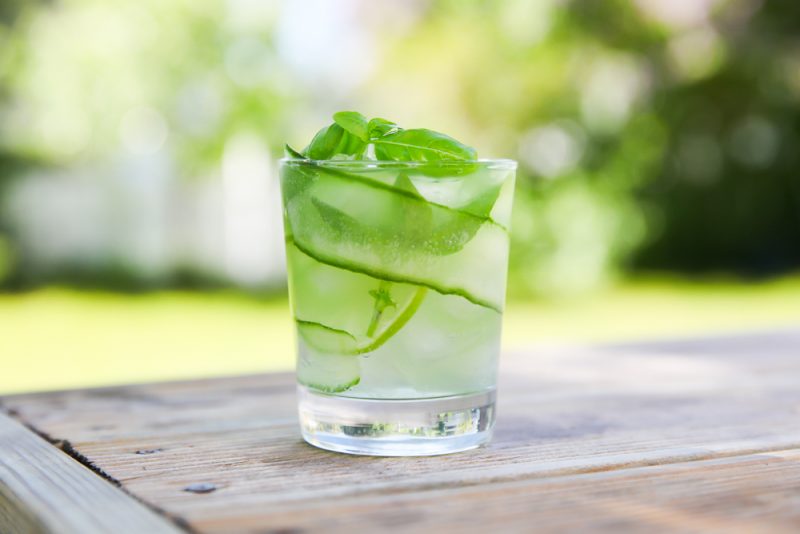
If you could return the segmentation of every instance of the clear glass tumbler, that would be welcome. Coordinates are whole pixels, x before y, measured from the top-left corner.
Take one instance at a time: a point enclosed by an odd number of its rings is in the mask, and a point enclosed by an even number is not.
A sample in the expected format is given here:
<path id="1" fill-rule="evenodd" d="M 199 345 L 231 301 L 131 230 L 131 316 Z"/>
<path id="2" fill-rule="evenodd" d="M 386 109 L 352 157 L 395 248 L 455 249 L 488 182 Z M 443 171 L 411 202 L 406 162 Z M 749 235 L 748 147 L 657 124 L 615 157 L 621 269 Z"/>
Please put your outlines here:
<path id="1" fill-rule="evenodd" d="M 297 372 L 300 422 L 304 439 L 315 446 L 340 452 L 374 455 L 431 455 L 474 448 L 490 439 L 495 416 L 495 391 L 509 248 L 509 232 L 516 164 L 509 159 L 435 163 L 285 159 L 280 161 L 290 298 L 298 339 Z"/>

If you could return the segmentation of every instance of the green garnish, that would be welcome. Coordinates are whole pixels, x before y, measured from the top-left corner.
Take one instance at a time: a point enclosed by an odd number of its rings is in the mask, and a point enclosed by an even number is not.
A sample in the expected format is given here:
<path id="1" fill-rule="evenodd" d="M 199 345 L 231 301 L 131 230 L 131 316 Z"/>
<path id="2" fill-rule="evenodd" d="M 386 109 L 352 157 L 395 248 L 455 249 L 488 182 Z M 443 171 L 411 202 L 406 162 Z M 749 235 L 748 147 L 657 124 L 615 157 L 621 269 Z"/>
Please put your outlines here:
<path id="1" fill-rule="evenodd" d="M 432 202 L 421 194 L 414 181 L 419 174 L 430 177 L 469 173 L 476 167 L 477 151 L 451 137 L 428 129 L 405 129 L 393 122 L 382 118 L 369 119 L 354 110 L 335 113 L 332 123 L 322 128 L 301 152 L 285 146 L 286 157 L 297 160 L 306 160 L 306 164 L 290 167 L 293 179 L 285 181 L 284 195 L 287 200 L 287 221 L 304 221 L 291 229 L 287 224 L 287 241 L 312 261 L 376 278 L 376 284 L 367 291 L 372 303 L 366 330 L 346 330 L 300 315 L 296 318 L 299 334 L 318 353 L 305 356 L 314 359 L 312 369 L 304 371 L 308 385 L 323 391 L 342 392 L 358 384 L 359 371 L 355 356 L 373 352 L 400 331 L 416 313 L 430 287 L 442 294 L 458 294 L 476 304 L 495 310 L 500 310 L 500 303 L 455 287 L 439 283 L 433 273 L 420 272 L 411 255 L 409 261 L 385 265 L 388 271 L 383 271 L 376 259 L 392 257 L 396 249 L 416 251 L 437 261 L 460 251 L 481 227 L 497 232 L 506 232 L 488 216 L 499 191 L 499 184 L 478 196 L 463 209 L 452 208 Z M 412 162 L 425 164 L 397 174 L 393 184 L 371 179 L 343 166 L 325 166 L 328 160 Z M 340 255 L 342 245 L 350 250 Z M 369 201 L 359 203 L 360 196 Z M 333 373 L 335 363 L 340 371 Z"/>
<path id="2" fill-rule="evenodd" d="M 412 162 L 473 161 L 477 159 L 477 152 L 472 148 L 447 135 L 428 129 L 404 129 L 392 122 L 381 118 L 368 119 L 360 113 L 353 111 L 343 111 L 333 115 L 334 122 L 319 131 L 308 146 L 301 153 L 286 145 L 287 157 L 317 160 L 344 159 L 368 159 L 372 147 L 375 159 L 385 161 Z"/>

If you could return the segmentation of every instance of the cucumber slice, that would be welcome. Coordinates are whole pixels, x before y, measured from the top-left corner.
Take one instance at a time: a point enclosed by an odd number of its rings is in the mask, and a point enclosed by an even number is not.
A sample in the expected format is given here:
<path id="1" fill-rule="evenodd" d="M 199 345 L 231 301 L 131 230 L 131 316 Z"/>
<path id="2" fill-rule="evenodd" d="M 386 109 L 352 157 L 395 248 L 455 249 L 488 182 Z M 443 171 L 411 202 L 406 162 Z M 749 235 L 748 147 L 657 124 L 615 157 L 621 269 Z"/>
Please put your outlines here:
<path id="1" fill-rule="evenodd" d="M 415 314 L 425 297 L 426 288 L 419 288 L 411 299 L 399 313 L 394 315 L 391 319 L 382 321 L 382 327 L 372 336 L 356 336 L 347 331 L 331 327 L 325 324 L 296 319 L 297 328 L 299 337 L 310 347 L 322 353 L 353 356 L 369 353 L 376 350 L 397 333 Z"/>
<path id="2" fill-rule="evenodd" d="M 505 287 L 505 269 L 508 251 L 508 237 L 505 229 L 488 219 L 427 202 L 416 194 L 377 182 L 367 185 L 360 176 L 357 180 L 341 174 L 318 168 L 317 178 L 302 192 L 289 200 L 286 207 L 287 232 L 299 250 L 322 263 L 383 280 L 428 287 L 441 293 L 459 295 L 472 302 L 500 312 L 503 306 Z M 398 212 L 414 214 L 398 219 Z"/>
<path id="3" fill-rule="evenodd" d="M 299 336 L 311 347 L 321 352 L 331 354 L 355 354 L 359 346 L 359 340 L 352 334 L 344 330 L 335 328 L 319 323 L 304 320 L 296 319 L 297 328 Z M 362 339 L 361 344 L 365 343 Z"/>
<path id="4" fill-rule="evenodd" d="M 301 340 L 297 370 L 297 379 L 299 383 L 315 390 L 326 393 L 339 393 L 347 390 L 357 385 L 360 381 L 360 367 L 358 358 L 333 354 L 321 354 L 304 346 Z"/>
<path id="5" fill-rule="evenodd" d="M 290 280 L 289 287 L 294 315 L 298 321 L 298 331 L 310 345 L 323 352 L 336 353 L 354 352 L 354 347 L 368 346 L 370 339 L 376 339 L 403 312 L 414 299 L 420 288 L 411 285 L 395 283 L 388 290 L 393 305 L 383 309 L 378 318 L 373 320 L 377 291 L 381 286 L 381 281 L 366 275 L 338 268 L 318 261 L 300 251 L 296 246 L 289 242 L 286 249 Z M 313 323 L 329 329 L 314 328 Z M 337 331 L 344 334 L 336 335 Z"/>
<path id="6" fill-rule="evenodd" d="M 282 167 L 281 176 L 281 191 L 285 205 L 298 195 L 306 191 L 317 178 L 317 173 L 307 166 L 301 165 L 286 165 Z"/>
<path id="7" fill-rule="evenodd" d="M 483 170 L 480 175 L 459 179 L 437 179 L 425 176 L 413 176 L 413 182 L 415 187 L 424 198 L 433 203 L 464 213 L 473 215 L 481 219 L 488 219 L 505 227 L 508 225 L 507 221 L 500 221 L 490 215 L 504 184 L 508 182 L 513 174 L 507 171 L 491 170 Z"/>

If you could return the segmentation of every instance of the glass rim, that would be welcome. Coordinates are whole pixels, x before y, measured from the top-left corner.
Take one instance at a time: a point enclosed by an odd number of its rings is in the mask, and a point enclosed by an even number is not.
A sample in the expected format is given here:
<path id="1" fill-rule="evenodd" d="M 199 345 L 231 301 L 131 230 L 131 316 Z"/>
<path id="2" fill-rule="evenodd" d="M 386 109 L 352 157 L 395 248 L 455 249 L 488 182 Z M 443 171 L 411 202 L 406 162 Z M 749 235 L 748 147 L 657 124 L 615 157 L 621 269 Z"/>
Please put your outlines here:
<path id="1" fill-rule="evenodd" d="M 460 160 L 442 160 L 433 162 L 413 161 L 373 160 L 348 160 L 344 159 L 330 160 L 319 160 L 283 157 L 277 161 L 281 164 L 293 164 L 337 168 L 351 168 L 356 167 L 361 169 L 378 168 L 461 168 L 471 166 L 478 166 L 482 168 L 509 170 L 516 170 L 518 164 L 515 160 L 503 158 L 495 159 Z"/>

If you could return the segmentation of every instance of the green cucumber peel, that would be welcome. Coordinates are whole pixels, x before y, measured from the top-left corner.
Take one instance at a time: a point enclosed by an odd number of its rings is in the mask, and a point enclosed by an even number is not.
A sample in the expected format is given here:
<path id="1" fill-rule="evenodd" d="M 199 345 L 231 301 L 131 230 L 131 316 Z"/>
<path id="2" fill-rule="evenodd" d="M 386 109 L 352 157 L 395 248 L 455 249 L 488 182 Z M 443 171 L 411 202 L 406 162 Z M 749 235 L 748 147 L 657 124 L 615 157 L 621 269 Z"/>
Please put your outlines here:
<path id="1" fill-rule="evenodd" d="M 347 331 L 329 326 L 318 322 L 295 319 L 301 336 L 314 348 L 322 352 L 328 351 L 329 347 L 319 345 L 314 343 L 313 338 L 307 330 L 320 330 L 329 335 L 340 337 L 340 343 L 351 345 L 344 349 L 339 349 L 335 354 L 355 356 L 369 353 L 375 351 L 402 329 L 413 316 L 423 301 L 428 290 L 424 287 L 420 287 L 401 313 L 397 315 L 391 323 L 385 326 L 373 337 L 360 338 Z"/>
<path id="2" fill-rule="evenodd" d="M 480 197 L 463 208 L 455 208 L 424 199 L 415 189 L 411 191 L 405 188 L 371 179 L 365 176 L 348 172 L 312 161 L 309 165 L 315 166 L 320 173 L 327 173 L 354 181 L 369 187 L 383 190 L 407 197 L 421 203 L 476 218 L 478 221 L 496 226 L 508 233 L 507 228 L 493 219 L 488 215 L 500 191 L 500 186 L 491 190 L 491 200 L 483 199 L 479 210 L 469 207 L 481 199 Z"/>
<path id="3" fill-rule="evenodd" d="M 286 237 L 287 245 L 293 245 L 302 253 L 320 263 L 357 273 L 366 275 L 376 279 L 419 286 L 431 289 L 442 295 L 452 295 L 459 296 L 473 303 L 501 314 L 503 309 L 496 304 L 484 299 L 473 296 L 470 292 L 458 287 L 447 286 L 431 280 L 407 276 L 397 276 L 364 264 L 356 263 L 343 258 L 313 251 L 313 247 L 308 247 L 293 237 Z"/>
<path id="4" fill-rule="evenodd" d="M 341 393 L 354 387 L 360 383 L 360 377 L 356 377 L 350 382 L 341 385 L 331 386 L 310 382 L 306 382 L 299 378 L 298 377 L 298 382 L 304 386 L 325 393 Z"/>

